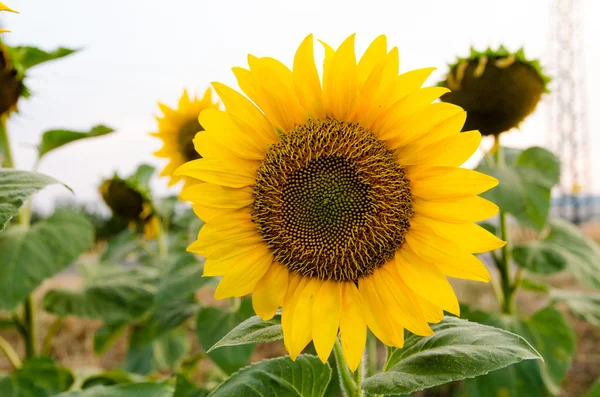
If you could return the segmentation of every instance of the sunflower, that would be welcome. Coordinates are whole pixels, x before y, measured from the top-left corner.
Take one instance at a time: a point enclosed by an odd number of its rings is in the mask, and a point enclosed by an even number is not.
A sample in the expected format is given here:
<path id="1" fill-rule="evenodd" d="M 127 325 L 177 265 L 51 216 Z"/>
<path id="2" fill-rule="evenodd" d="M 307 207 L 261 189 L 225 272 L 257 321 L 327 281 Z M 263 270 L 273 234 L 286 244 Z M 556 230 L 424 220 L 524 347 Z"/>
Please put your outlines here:
<path id="1" fill-rule="evenodd" d="M 487 282 L 490 276 L 484 265 L 473 255 L 503 246 L 502 240 L 473 223 L 493 216 L 499 208 L 476 195 L 496 185 L 498 180 L 472 170 L 458 168 L 477 149 L 482 136 L 476 131 L 459 134 L 467 116 L 460 107 L 448 103 L 431 103 L 449 90 L 442 87 L 420 88 L 434 68 L 420 69 L 398 75 L 399 60 L 397 47 L 388 52 L 385 35 L 375 39 L 356 63 L 353 34 L 335 50 L 326 44 L 322 82 L 313 57 L 313 38 L 310 34 L 297 49 L 292 70 L 273 58 L 249 56 L 249 69 L 233 68 L 239 85 L 248 98 L 221 83 L 212 83 L 227 110 L 208 109 L 201 113 L 200 122 L 206 129 L 194 138 L 203 158 L 186 163 L 175 173 L 204 182 L 185 187 L 182 195 L 206 223 L 188 250 L 206 257 L 204 276 L 223 276 L 214 294 L 217 299 L 251 294 L 255 311 L 264 320 L 272 318 L 281 305 L 284 343 L 293 360 L 312 339 L 321 361 L 327 360 L 338 334 L 349 369 L 356 370 L 362 357 L 368 328 L 386 345 L 402 347 L 405 328 L 416 335 L 432 335 L 429 324 L 441 321 L 444 310 L 459 315 L 459 304 L 446 276 Z"/>
<path id="2" fill-rule="evenodd" d="M 449 88 L 453 91 L 441 96 L 442 101 L 452 103 L 464 108 L 468 114 L 464 129 L 477 129 L 484 135 L 498 135 L 517 126 L 530 114 L 534 111 L 543 94 L 548 92 L 549 77 L 545 75 L 538 60 L 527 60 L 523 48 L 514 53 L 509 52 L 505 47 L 501 46 L 496 50 L 489 48 L 482 52 L 472 49 L 469 58 L 458 58 L 455 64 L 451 64 L 446 79 L 438 84 Z"/>
<path id="3" fill-rule="evenodd" d="M 132 186 L 132 183 L 122 179 L 115 175 L 113 178 L 103 181 L 99 190 L 104 201 L 115 215 L 129 222 L 130 229 L 139 229 L 143 232 L 145 239 L 153 239 L 157 237 L 160 222 L 151 203 L 147 195 Z"/>
<path id="4" fill-rule="evenodd" d="M 180 99 L 177 109 L 172 109 L 161 103 L 158 104 L 163 116 L 157 117 L 158 127 L 158 131 L 150 134 L 163 140 L 163 148 L 154 153 L 157 157 L 168 158 L 170 161 L 161 173 L 161 176 L 170 176 L 169 187 L 179 182 L 183 178 L 173 175 L 174 170 L 184 163 L 201 158 L 194 146 L 193 139 L 198 132 L 204 129 L 198 120 L 199 113 L 205 109 L 218 107 L 218 102 L 213 102 L 212 92 L 209 87 L 205 92 L 202 99 L 195 98 L 191 99 L 185 89 Z"/>
<path id="5" fill-rule="evenodd" d="M 6 11 L 15 13 L 19 13 L 15 10 L 10 8 L 1 2 L 0 3 L 0 11 Z M 3 33 L 10 32 L 10 30 L 2 29 L 0 29 L 0 34 Z"/>
<path id="6" fill-rule="evenodd" d="M 17 103 L 22 93 L 23 87 L 23 82 L 14 66 L 12 65 L 8 49 L 0 41 L 0 116 L 7 115 L 16 110 L 17 108 Z"/>

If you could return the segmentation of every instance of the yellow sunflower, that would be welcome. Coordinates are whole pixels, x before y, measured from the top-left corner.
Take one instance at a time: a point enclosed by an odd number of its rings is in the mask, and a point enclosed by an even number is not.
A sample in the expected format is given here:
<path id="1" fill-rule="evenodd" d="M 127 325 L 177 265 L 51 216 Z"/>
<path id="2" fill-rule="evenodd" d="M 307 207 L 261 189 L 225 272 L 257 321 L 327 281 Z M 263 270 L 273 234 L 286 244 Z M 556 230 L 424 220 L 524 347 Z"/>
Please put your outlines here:
<path id="1" fill-rule="evenodd" d="M 0 3 L 0 11 L 6 11 L 15 13 L 19 13 L 15 10 L 10 8 L 1 2 Z M 10 32 L 10 30 L 2 29 L 0 29 L 0 33 Z"/>
<path id="2" fill-rule="evenodd" d="M 352 35 L 335 50 L 325 43 L 325 58 L 322 82 L 313 57 L 313 37 L 309 34 L 296 52 L 292 70 L 273 58 L 249 56 L 249 69 L 233 68 L 244 95 L 220 83 L 213 84 L 227 111 L 211 109 L 202 112 L 199 119 L 205 130 L 194 138 L 203 158 L 182 165 L 176 173 L 205 182 L 186 187 L 182 193 L 206 224 L 188 250 L 206 257 L 204 276 L 223 276 L 214 295 L 218 299 L 252 294 L 254 310 L 262 319 L 270 319 L 281 305 L 284 343 L 293 360 L 312 341 L 321 360 L 326 361 L 338 336 L 350 370 L 357 369 L 365 346 L 367 326 L 386 345 L 402 347 L 405 329 L 422 336 L 433 334 L 429 324 L 441 321 L 444 310 L 459 315 L 459 304 L 446 276 L 488 282 L 488 270 L 473 254 L 502 247 L 505 243 L 474 223 L 497 214 L 497 206 L 477 196 L 497 184 L 497 179 L 460 167 L 478 147 L 482 136 L 476 131 L 460 133 L 467 115 L 456 104 L 431 103 L 449 90 L 442 87 L 420 88 L 434 68 L 420 69 L 398 75 L 399 60 L 397 47 L 388 52 L 385 35 L 374 40 L 357 63 Z"/>
<path id="3" fill-rule="evenodd" d="M 194 147 L 193 139 L 196 134 L 204 129 L 200 124 L 198 120 L 198 116 L 202 110 L 210 108 L 218 108 L 218 102 L 214 102 L 212 96 L 212 91 L 209 87 L 204 94 L 202 99 L 195 98 L 191 99 L 185 90 L 179 101 L 177 109 L 172 109 L 161 103 L 158 104 L 163 116 L 157 117 L 158 127 L 158 131 L 150 134 L 163 140 L 163 147 L 154 153 L 157 157 L 168 158 L 169 162 L 160 175 L 170 177 L 169 186 L 176 185 L 183 177 L 173 175 L 174 170 L 184 163 L 201 158 L 200 154 Z"/>

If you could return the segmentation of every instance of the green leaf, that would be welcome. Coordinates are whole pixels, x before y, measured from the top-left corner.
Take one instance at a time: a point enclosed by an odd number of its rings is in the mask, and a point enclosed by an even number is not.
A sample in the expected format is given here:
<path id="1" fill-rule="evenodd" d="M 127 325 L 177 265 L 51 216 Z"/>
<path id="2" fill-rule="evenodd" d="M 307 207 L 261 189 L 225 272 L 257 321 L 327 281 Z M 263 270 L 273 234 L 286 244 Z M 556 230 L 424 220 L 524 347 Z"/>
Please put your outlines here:
<path id="1" fill-rule="evenodd" d="M 133 383 L 140 380 L 137 376 L 133 374 L 129 374 L 121 370 L 117 369 L 113 369 L 95 374 L 87 377 L 88 378 L 84 379 L 81 385 L 81 389 L 86 389 L 102 385 L 103 386 L 108 386 L 120 384 L 126 384 Z"/>
<path id="2" fill-rule="evenodd" d="M 10 169 L 0 169 L 0 232 L 3 231 L 9 221 L 18 214 L 20 209 L 26 200 L 30 198 L 31 196 L 45 187 L 52 184 L 57 184 L 61 182 L 49 176 L 37 173 Z"/>
<path id="3" fill-rule="evenodd" d="M 578 317 L 600 328 L 600 294 L 597 294 L 585 292 L 574 291 L 552 290 L 551 295 L 554 302 L 565 302 L 568 307 L 573 314 Z"/>
<path id="4" fill-rule="evenodd" d="M 518 266 L 531 272 L 541 274 L 552 274 L 564 270 L 567 264 L 566 259 L 556 250 L 554 245 L 546 241 L 534 241 L 518 245 L 513 248 L 513 257 Z"/>
<path id="5" fill-rule="evenodd" d="M 203 389 L 197 387 L 188 381 L 185 376 L 177 373 L 177 377 L 175 393 L 173 397 L 205 397 L 210 393 Z"/>
<path id="6" fill-rule="evenodd" d="M 520 287 L 521 288 L 528 291 L 542 293 L 546 293 L 550 291 L 550 287 L 547 285 L 543 283 L 526 278 L 523 278 L 521 282 Z"/>
<path id="7" fill-rule="evenodd" d="M 595 242 L 584 234 L 577 226 L 559 218 L 554 218 L 550 220 L 550 232 L 545 240 L 553 245 L 554 249 L 564 257 L 567 263 L 567 270 L 582 283 L 600 290 L 600 246 Z"/>
<path id="8" fill-rule="evenodd" d="M 53 130 L 49 130 L 43 133 L 40 145 L 38 149 L 40 158 L 50 151 L 58 148 L 75 141 L 83 139 L 96 137 L 108 134 L 115 130 L 111 128 L 103 125 L 98 125 L 93 127 L 88 131 L 76 131 L 60 129 Z"/>
<path id="9" fill-rule="evenodd" d="M 129 256 L 135 253 L 135 251 L 139 248 L 140 244 L 137 233 L 131 230 L 127 229 L 108 241 L 107 247 L 100 258 L 101 261 L 109 263 L 118 263 L 125 260 Z"/>
<path id="10" fill-rule="evenodd" d="M 102 354 L 112 346 L 120 336 L 124 333 L 127 328 L 127 322 L 123 322 L 115 323 L 107 323 L 95 331 L 93 341 L 93 345 L 94 353 L 99 355 Z"/>
<path id="11" fill-rule="evenodd" d="M 136 383 L 134 384 L 107 386 L 100 386 L 80 391 L 73 391 L 59 394 L 53 397 L 173 397 L 173 387 L 166 383 Z"/>
<path id="12" fill-rule="evenodd" d="M 158 338 L 179 326 L 187 320 L 196 315 L 200 307 L 193 297 L 189 297 L 186 299 L 179 298 L 170 301 L 166 301 L 153 308 L 148 318 L 140 324 L 140 330 L 136 338 L 136 343 L 143 345 L 147 344 Z"/>
<path id="13" fill-rule="evenodd" d="M 525 360 L 539 359 L 540 355 L 536 351 L 525 339 L 510 332 L 452 317 L 447 317 L 440 323 L 432 326 L 435 334 L 429 337 L 407 336 L 403 349 L 394 349 L 388 359 L 386 371 L 367 378 L 363 383 L 363 389 L 372 394 L 399 394 L 410 393 L 454 381 L 476 377 Z"/>
<path id="14" fill-rule="evenodd" d="M 574 352 L 576 339 L 572 328 L 569 323 L 560 312 L 552 308 L 544 308 L 529 318 L 524 319 L 513 316 L 476 312 L 469 313 L 470 318 L 474 318 L 491 325 L 500 327 L 520 335 L 529 341 L 542 355 L 544 362 L 523 362 L 515 365 L 466 382 L 468 392 L 470 396 L 487 396 L 502 391 L 503 395 L 514 397 L 528 397 L 534 395 L 558 394 L 560 390 L 560 384 L 570 365 L 572 356 Z"/>
<path id="15" fill-rule="evenodd" d="M 191 346 L 191 342 L 190 339 L 185 331 L 181 329 L 177 329 L 162 336 L 160 338 L 153 342 L 153 357 L 156 369 L 160 370 L 165 369 L 176 369 L 187 354 Z"/>
<path id="16" fill-rule="evenodd" d="M 152 269 L 120 269 L 107 273 L 87 284 L 82 291 L 51 290 L 46 293 L 43 304 L 46 311 L 62 316 L 71 315 L 86 318 L 101 319 L 110 324 L 117 324 L 123 322 L 127 322 L 140 317 L 151 308 L 154 295 L 156 291 L 157 273 Z"/>
<path id="17" fill-rule="evenodd" d="M 22 367 L 13 374 L 13 386 L 16 390 L 15 397 L 49 397 L 68 390 L 74 381 L 74 377 L 69 369 L 56 365 L 53 360 L 45 357 L 40 357 L 28 360 L 24 362 Z"/>
<path id="18" fill-rule="evenodd" d="M 0 375 L 0 396 L 7 397 L 17 397 L 16 392 L 17 394 L 17 390 L 13 380 L 10 376 L 4 376 Z"/>
<path id="19" fill-rule="evenodd" d="M 49 61 L 58 59 L 72 54 L 78 50 L 61 47 L 53 51 L 47 51 L 31 46 L 16 46 L 9 49 L 11 59 L 15 66 L 21 73 L 32 67 Z"/>
<path id="20" fill-rule="evenodd" d="M 600 378 L 598 378 L 591 387 L 589 391 L 583 396 L 585 397 L 600 397 Z M 0 389 L 1 391 L 1 387 Z"/>
<path id="21" fill-rule="evenodd" d="M 275 341 L 283 339 L 283 333 L 281 323 L 281 315 L 278 314 L 270 320 L 266 321 L 257 316 L 253 316 L 239 324 L 229 332 L 207 351 L 210 352 L 221 347 L 250 344 Z"/>
<path id="22" fill-rule="evenodd" d="M 539 147 L 532 147 L 521 152 L 515 149 L 503 148 L 505 153 L 505 165 L 498 166 L 491 161 L 481 161 L 477 170 L 495 177 L 501 181 L 499 185 L 485 193 L 481 195 L 494 202 L 502 209 L 508 212 L 523 224 L 540 231 L 546 223 L 550 206 L 550 193 L 552 186 L 559 182 L 560 170 L 560 163 L 558 158 L 550 152 Z"/>
<path id="23" fill-rule="evenodd" d="M 141 346 L 137 346 L 131 342 L 135 337 L 135 333 L 132 333 L 130 340 L 130 346 L 128 350 L 123 369 L 128 372 L 143 375 L 147 375 L 154 369 L 153 350 L 152 344 L 149 344 Z"/>
<path id="24" fill-rule="evenodd" d="M 30 229 L 19 227 L 14 227 L 0 235 L 0 290 L 0 307 L 5 309 L 12 310 L 46 279 L 65 269 L 94 242 L 94 228 L 84 215 L 67 211 L 59 211 L 50 217 L 33 225 Z"/>
<path id="25" fill-rule="evenodd" d="M 231 312 L 212 307 L 203 308 L 197 316 L 196 331 L 199 342 L 203 349 L 207 350 L 216 343 L 232 329 L 238 324 L 251 316 L 253 312 L 250 299 L 243 300 L 238 310 Z M 213 351 L 208 354 L 212 361 L 229 375 L 248 363 L 254 349 L 255 345 L 243 345 L 226 347 Z"/>
<path id="26" fill-rule="evenodd" d="M 331 377 L 331 367 L 327 364 L 323 364 L 316 356 L 300 355 L 294 362 L 287 356 L 262 361 L 247 367 L 234 374 L 215 389 L 209 396 L 214 397 L 227 397 L 231 396 L 242 397 L 322 397 L 324 394 Z"/>
<path id="27" fill-rule="evenodd" d="M 165 302 L 184 297 L 194 294 L 200 288 L 212 282 L 211 278 L 202 277 L 203 271 L 203 266 L 194 255 L 187 253 L 183 253 L 178 257 L 169 268 L 165 277 L 161 279 L 155 299 L 157 303 Z"/>

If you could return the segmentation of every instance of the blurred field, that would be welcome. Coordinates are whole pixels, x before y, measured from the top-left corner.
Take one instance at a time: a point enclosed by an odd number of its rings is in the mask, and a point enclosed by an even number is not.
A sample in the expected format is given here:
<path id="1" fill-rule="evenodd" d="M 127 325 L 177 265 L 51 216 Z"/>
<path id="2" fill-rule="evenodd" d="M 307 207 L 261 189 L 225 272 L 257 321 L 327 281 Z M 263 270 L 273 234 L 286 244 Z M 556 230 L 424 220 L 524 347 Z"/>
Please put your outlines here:
<path id="1" fill-rule="evenodd" d="M 95 332 L 101 325 L 100 321 L 85 320 L 71 317 L 63 323 L 52 343 L 51 350 L 52 354 L 60 363 L 75 369 L 99 368 L 108 369 L 118 367 L 125 358 L 127 335 L 123 335 L 112 347 L 101 356 L 95 355 L 93 351 L 93 337 Z M 588 323 L 572 316 L 565 308 L 560 309 L 567 315 L 577 334 L 578 342 L 573 363 L 565 380 L 561 397 L 581 397 L 600 373 L 600 330 Z M 490 286 L 486 284 L 456 280 L 452 280 L 460 302 L 468 303 L 475 308 L 496 311 L 498 307 Z M 81 283 L 81 279 L 77 274 L 69 272 L 48 280 L 36 291 L 38 301 L 48 289 L 55 288 L 77 289 Z M 546 304 L 546 296 L 520 290 L 517 299 L 517 306 L 524 315 L 529 315 Z M 251 361 L 284 355 L 285 351 L 282 344 L 276 342 L 258 346 Z M 567 273 L 555 276 L 549 280 L 552 286 L 573 290 L 582 290 L 581 286 Z M 202 360 L 193 379 L 202 384 L 212 372 L 210 360 Z M 4 336 L 22 355 L 23 345 L 16 332 L 0 330 L 0 335 Z M 212 298 L 212 289 L 200 289 L 197 294 L 199 300 L 205 305 L 219 305 Z M 40 319 L 39 339 L 44 338 L 44 332 L 54 320 L 54 316 L 44 313 Z M 584 226 L 585 233 L 600 242 L 600 223 Z M 191 321 L 188 325 L 191 339 L 194 343 L 191 354 L 203 352 L 192 333 L 194 325 Z M 520 231 L 514 235 L 515 239 L 522 241 L 533 237 L 530 232 Z M 0 372 L 9 371 L 11 366 L 6 359 L 0 356 Z M 383 360 L 386 351 L 381 347 L 378 359 Z M 434 395 L 422 392 L 414 395 L 418 397 Z"/>

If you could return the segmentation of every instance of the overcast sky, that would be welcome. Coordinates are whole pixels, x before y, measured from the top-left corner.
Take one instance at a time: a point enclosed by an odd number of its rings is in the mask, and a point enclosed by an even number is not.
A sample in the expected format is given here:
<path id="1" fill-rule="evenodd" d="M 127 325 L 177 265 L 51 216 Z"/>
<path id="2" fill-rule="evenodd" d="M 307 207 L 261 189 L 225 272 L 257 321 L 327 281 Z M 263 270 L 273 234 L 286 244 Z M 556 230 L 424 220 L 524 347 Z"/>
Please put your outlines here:
<path id="1" fill-rule="evenodd" d="M 381 34 L 387 34 L 389 46 L 399 46 L 402 71 L 429 66 L 439 67 L 428 83 L 435 84 L 446 70 L 446 64 L 459 55 L 467 55 L 471 44 L 479 49 L 504 44 L 513 51 L 524 45 L 528 57 L 547 57 L 549 30 L 549 0 L 454 0 L 324 1 L 240 0 L 236 1 L 172 0 L 105 0 L 101 2 L 74 0 L 4 0 L 8 5 L 20 11 L 20 15 L 2 13 L 2 24 L 14 32 L 2 36 L 8 44 L 34 45 L 47 49 L 63 46 L 81 48 L 81 52 L 70 57 L 32 70 L 28 82 L 34 97 L 20 102 L 20 113 L 11 118 L 9 126 L 18 168 L 26 169 L 34 163 L 34 146 L 44 130 L 55 128 L 85 129 L 102 122 L 117 129 L 112 135 L 71 145 L 48 155 L 41 163 L 40 171 L 56 177 L 73 188 L 78 199 L 84 201 L 100 200 L 96 188 L 101 180 L 116 171 L 127 175 L 142 161 L 163 167 L 164 162 L 151 156 L 160 146 L 159 141 L 146 135 L 155 128 L 154 116 L 157 100 L 175 105 L 184 87 L 201 93 L 212 80 L 236 86 L 231 67 L 246 66 L 246 54 L 275 57 L 290 66 L 296 47 L 309 32 L 336 47 L 349 34 L 357 32 L 357 49 L 360 54 L 372 39 Z M 600 102 L 598 74 L 588 73 L 598 69 L 600 48 L 591 38 L 599 36 L 600 1 L 584 0 L 585 61 L 588 91 L 589 125 L 592 132 L 600 126 L 600 117 L 595 110 Z M 515 146 L 542 145 L 548 143 L 547 107 L 543 102 L 519 130 L 509 134 L 504 142 Z M 67 195 L 64 189 L 52 187 L 36 197 L 36 205 L 47 207 L 56 195 Z M 166 192 L 166 181 L 157 179 L 152 183 L 159 195 Z M 591 134 L 591 150 L 600 150 L 600 134 Z M 593 167 L 596 176 L 600 175 L 600 160 L 597 155 Z M 600 185 L 597 181 L 592 189 L 598 193 Z"/>

